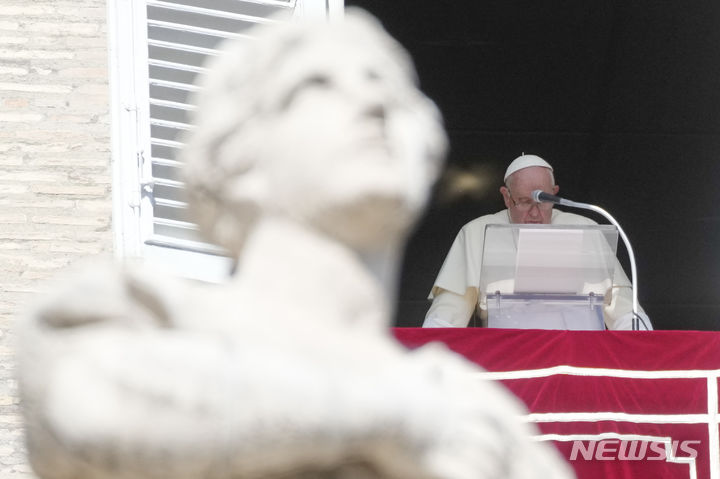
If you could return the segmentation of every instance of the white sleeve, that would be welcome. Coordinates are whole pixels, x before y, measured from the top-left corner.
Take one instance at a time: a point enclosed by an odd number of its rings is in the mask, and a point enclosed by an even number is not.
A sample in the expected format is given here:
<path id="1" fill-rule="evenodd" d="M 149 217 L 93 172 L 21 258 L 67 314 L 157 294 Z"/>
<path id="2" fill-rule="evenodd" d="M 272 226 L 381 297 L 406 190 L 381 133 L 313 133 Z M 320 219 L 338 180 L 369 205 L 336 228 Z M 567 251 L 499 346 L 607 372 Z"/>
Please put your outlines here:
<path id="1" fill-rule="evenodd" d="M 476 220 L 465 225 L 458 233 L 441 267 L 428 298 L 432 299 L 442 290 L 451 291 L 458 295 L 463 296 L 468 288 L 477 288 L 480 279 L 480 275 L 484 236 L 484 228 L 487 222 Z"/>
<path id="2" fill-rule="evenodd" d="M 461 295 L 439 288 L 426 315 L 423 327 L 467 327 L 468 324 L 477 304 L 477 288 L 467 288 L 465 295 Z"/>
<path id="3" fill-rule="evenodd" d="M 614 283 L 612 287 L 610 304 L 606 305 L 604 309 L 604 315 L 606 326 L 611 330 L 632 330 L 632 287 L 623 270 L 618 261 L 616 265 Z M 640 305 L 638 305 L 639 325 L 639 330 L 653 330 L 653 326 L 649 318 Z"/>
<path id="4" fill-rule="evenodd" d="M 610 329 L 617 330 L 632 330 L 632 310 L 615 319 L 613 325 Z M 638 316 L 640 317 L 639 324 L 639 330 L 652 330 L 654 329 L 650 320 L 647 314 L 640 308 L 638 311 Z"/>

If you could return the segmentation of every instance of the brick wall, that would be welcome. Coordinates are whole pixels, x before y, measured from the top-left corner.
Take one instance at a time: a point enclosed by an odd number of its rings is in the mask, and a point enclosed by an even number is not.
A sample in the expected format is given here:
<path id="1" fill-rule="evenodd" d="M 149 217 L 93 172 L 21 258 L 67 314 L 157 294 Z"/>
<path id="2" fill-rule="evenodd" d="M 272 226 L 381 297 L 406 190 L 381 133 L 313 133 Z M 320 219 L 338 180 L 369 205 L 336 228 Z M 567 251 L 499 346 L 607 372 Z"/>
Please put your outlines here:
<path id="1" fill-rule="evenodd" d="M 107 63 L 106 9 L 105 0 L 3 0 L 0 4 L 0 478 L 32 477 L 25 455 L 16 384 L 13 373 L 13 322 L 16 314 L 31 299 L 44 280 L 75 260 L 112 250 L 109 103 Z"/>

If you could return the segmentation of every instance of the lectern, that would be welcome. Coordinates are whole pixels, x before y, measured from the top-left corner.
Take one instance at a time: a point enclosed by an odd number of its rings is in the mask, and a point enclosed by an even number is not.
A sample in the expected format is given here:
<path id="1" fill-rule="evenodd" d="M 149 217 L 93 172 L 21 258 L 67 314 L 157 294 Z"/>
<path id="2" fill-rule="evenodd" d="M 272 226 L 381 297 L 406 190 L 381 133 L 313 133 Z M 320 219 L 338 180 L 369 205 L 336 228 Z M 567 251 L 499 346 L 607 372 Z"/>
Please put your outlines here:
<path id="1" fill-rule="evenodd" d="M 486 227 L 479 289 L 480 309 L 487 309 L 488 327 L 526 329 L 604 330 L 603 305 L 611 288 L 616 259 L 618 232 L 616 227 L 611 225 L 537 225 L 510 224 L 506 225 L 490 225 Z"/>

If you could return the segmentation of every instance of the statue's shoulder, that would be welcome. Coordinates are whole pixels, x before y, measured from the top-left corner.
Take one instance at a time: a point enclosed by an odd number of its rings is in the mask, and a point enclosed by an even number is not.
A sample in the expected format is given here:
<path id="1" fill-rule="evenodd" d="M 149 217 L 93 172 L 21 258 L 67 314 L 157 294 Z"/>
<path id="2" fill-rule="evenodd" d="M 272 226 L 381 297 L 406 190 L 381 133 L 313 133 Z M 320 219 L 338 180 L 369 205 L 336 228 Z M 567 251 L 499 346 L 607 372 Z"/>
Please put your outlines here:
<path id="1" fill-rule="evenodd" d="M 24 326 L 33 326 L 51 329 L 68 329 L 101 324 L 122 327 L 153 326 L 162 327 L 171 321 L 172 313 L 179 299 L 186 298 L 193 286 L 184 280 L 140 264 L 119 263 L 108 260 L 77 266 L 60 274 L 48 283 L 47 293 L 38 293 L 23 318 Z"/>

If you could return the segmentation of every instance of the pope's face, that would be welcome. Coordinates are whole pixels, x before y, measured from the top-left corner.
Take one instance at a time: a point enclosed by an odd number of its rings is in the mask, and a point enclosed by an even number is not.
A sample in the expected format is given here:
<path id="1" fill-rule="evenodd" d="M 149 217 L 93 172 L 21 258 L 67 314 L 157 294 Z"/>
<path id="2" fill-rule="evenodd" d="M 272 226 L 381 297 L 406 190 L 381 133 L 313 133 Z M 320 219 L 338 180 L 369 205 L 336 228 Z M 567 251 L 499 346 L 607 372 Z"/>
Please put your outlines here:
<path id="1" fill-rule="evenodd" d="M 536 203 L 532 201 L 532 192 L 537 190 L 556 195 L 560 188 L 554 184 L 550 170 L 543 167 L 529 167 L 517 171 L 508 177 L 507 186 L 500 189 L 512 223 L 521 224 L 550 224 L 552 216 L 552 203 Z"/>
<path id="2" fill-rule="evenodd" d="M 350 208 L 345 215 L 361 214 L 354 205 L 363 201 L 363 214 L 380 214 L 383 207 L 395 208 L 398 216 L 417 212 L 422 206 L 439 167 L 437 155 L 431 155 L 422 147 L 434 141 L 436 150 L 441 150 L 444 139 L 439 120 L 429 102 L 417 89 L 408 73 L 382 48 L 343 38 L 328 42 L 321 39 L 303 44 L 279 65 L 268 85 L 277 95 L 269 107 L 267 155 L 275 198 L 285 211 L 306 218 L 326 213 L 329 206 Z M 375 201 L 369 208 L 368 199 Z"/>

